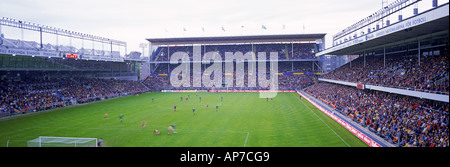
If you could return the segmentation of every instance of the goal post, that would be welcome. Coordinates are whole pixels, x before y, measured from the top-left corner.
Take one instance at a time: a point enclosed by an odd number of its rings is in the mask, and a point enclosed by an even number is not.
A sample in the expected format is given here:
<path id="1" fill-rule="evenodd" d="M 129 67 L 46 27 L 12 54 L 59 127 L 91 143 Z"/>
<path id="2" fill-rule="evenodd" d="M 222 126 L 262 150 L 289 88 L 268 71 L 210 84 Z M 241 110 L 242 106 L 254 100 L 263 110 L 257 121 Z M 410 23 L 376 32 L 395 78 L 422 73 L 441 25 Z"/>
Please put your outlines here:
<path id="1" fill-rule="evenodd" d="M 97 142 L 98 142 L 97 138 L 88 138 L 68 137 L 57 137 L 39 136 L 41 137 L 27 141 L 27 146 L 30 147 L 97 147 Z"/>

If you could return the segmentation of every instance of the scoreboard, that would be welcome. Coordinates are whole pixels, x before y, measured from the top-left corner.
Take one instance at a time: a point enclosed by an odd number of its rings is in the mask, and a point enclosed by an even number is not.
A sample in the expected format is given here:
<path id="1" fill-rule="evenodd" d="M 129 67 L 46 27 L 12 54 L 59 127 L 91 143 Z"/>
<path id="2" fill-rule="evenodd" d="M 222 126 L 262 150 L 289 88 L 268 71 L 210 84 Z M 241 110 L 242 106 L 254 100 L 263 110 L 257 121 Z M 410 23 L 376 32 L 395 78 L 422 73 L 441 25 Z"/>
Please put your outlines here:
<path id="1" fill-rule="evenodd" d="M 68 58 L 72 58 L 77 59 L 80 57 L 78 55 L 71 53 L 70 54 L 66 54 L 67 59 Z"/>

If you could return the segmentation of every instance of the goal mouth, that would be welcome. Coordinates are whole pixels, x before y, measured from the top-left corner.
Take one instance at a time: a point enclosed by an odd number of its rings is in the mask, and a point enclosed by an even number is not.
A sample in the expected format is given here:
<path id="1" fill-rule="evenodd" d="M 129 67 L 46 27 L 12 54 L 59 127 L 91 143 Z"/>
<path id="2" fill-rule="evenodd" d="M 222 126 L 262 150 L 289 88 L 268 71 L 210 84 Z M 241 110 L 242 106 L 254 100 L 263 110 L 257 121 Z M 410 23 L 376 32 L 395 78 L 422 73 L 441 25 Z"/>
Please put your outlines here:
<path id="1" fill-rule="evenodd" d="M 97 147 L 97 142 L 98 142 L 97 138 L 89 138 L 69 137 L 55 137 L 41 136 L 37 138 L 27 141 L 27 146 L 30 147 Z"/>

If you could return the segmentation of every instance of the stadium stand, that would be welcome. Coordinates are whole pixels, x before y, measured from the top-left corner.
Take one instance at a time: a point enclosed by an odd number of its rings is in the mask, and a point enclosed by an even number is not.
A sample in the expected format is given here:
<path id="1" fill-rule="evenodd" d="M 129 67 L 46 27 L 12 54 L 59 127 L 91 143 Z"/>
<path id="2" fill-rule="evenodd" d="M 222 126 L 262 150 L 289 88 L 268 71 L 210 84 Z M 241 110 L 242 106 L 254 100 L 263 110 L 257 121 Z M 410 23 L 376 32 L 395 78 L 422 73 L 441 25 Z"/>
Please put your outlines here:
<path id="1" fill-rule="evenodd" d="M 236 53 L 237 52 L 247 53 L 252 52 L 256 54 L 262 52 L 266 53 L 266 60 L 270 60 L 270 52 L 278 53 L 278 60 L 277 64 L 278 68 L 278 90 L 289 90 L 300 89 L 313 84 L 317 78 L 317 74 L 322 72 L 319 60 L 315 55 L 319 48 L 323 47 L 319 41 L 323 40 L 324 34 L 290 34 L 286 35 L 269 35 L 247 36 L 213 37 L 161 38 L 147 39 L 153 46 L 159 46 L 154 51 L 150 60 L 152 66 L 150 75 L 142 82 L 153 91 L 168 90 L 207 90 L 212 88 L 201 87 L 193 87 L 193 77 L 191 77 L 190 83 L 191 87 L 174 87 L 169 83 L 171 71 L 180 64 L 169 64 L 170 56 L 176 52 L 184 52 L 188 54 L 191 65 L 194 57 L 193 50 L 194 46 L 199 46 L 202 55 L 209 52 L 215 52 L 222 57 L 222 66 L 226 60 L 225 55 L 226 52 Z M 244 74 L 244 87 L 239 87 L 234 84 L 230 87 L 214 88 L 211 89 L 257 90 L 268 90 L 270 87 L 260 87 L 258 83 L 255 87 L 248 87 L 248 76 L 253 74 L 248 74 L 248 63 L 244 63 L 244 71 L 238 71 L 234 70 L 232 74 L 226 74 L 224 69 L 222 72 L 222 79 L 227 75 L 231 75 L 235 76 Z M 202 64 L 201 71 L 203 71 L 210 65 Z M 267 69 L 266 74 L 269 79 L 269 64 L 266 64 Z M 191 69 L 190 76 L 194 75 Z M 255 58 L 254 61 L 261 61 Z M 236 80 L 234 76 L 233 83 Z"/>
<path id="2" fill-rule="evenodd" d="M 313 43 L 296 43 L 294 44 L 253 44 L 255 45 L 247 44 L 222 45 L 201 46 L 201 50 L 207 52 L 215 52 L 219 53 L 222 57 L 222 59 L 225 59 L 225 52 L 240 52 L 245 53 L 254 51 L 255 53 L 260 52 L 266 52 L 267 54 L 270 52 L 277 52 L 278 54 L 279 60 L 302 59 L 317 59 L 314 55 L 315 49 L 316 48 Z M 169 61 L 169 55 L 179 51 L 188 53 L 191 60 L 193 56 L 192 46 L 159 46 L 156 51 L 155 51 L 151 60 L 156 61 Z"/>
<path id="3" fill-rule="evenodd" d="M 0 115 L 5 116 L 9 116 L 22 113 L 33 112 L 63 107 L 75 104 L 85 103 L 117 97 L 138 94 L 146 92 L 148 89 L 138 81 L 130 81 L 109 79 L 105 79 L 81 77 L 74 77 L 73 74 L 67 73 L 61 74 L 70 77 L 62 77 L 56 73 L 34 71 L 36 72 L 20 73 L 21 77 L 6 77 L 0 80 L 0 92 L 2 95 L 0 98 Z"/>
<path id="4" fill-rule="evenodd" d="M 354 87 L 328 83 L 318 83 L 304 89 L 306 92 L 332 106 L 338 111 L 352 118 L 352 120 L 362 125 L 391 143 L 395 144 L 402 147 L 449 147 L 449 133 L 448 129 L 449 117 L 449 103 L 438 102 L 394 94 L 367 90 L 361 90 Z"/>
<path id="5" fill-rule="evenodd" d="M 331 79 L 382 86 L 392 87 L 405 89 L 409 89 L 417 91 L 424 91 L 441 94 L 449 94 L 449 90 L 448 73 L 449 69 L 448 58 L 448 53 L 445 49 L 440 55 L 434 55 L 422 56 L 420 67 L 418 64 L 418 59 L 410 55 L 402 55 L 388 56 L 386 62 L 387 62 L 386 67 L 383 67 L 383 56 L 368 56 L 365 58 L 366 64 L 364 67 L 364 58 L 360 57 L 352 62 L 352 66 L 347 64 L 323 76 L 326 79 Z"/>
<path id="6" fill-rule="evenodd" d="M 315 76 L 309 75 L 280 75 L 278 78 L 278 90 L 290 90 L 301 89 L 313 84 Z M 154 76 L 150 76 L 143 82 L 151 91 L 172 90 L 207 90 L 212 88 L 203 87 L 173 87 L 170 82 L 169 76 L 161 75 L 156 75 Z M 213 89 L 223 89 L 244 90 L 268 90 L 270 87 L 262 87 L 258 85 L 255 87 L 249 87 L 248 85 L 247 74 L 244 77 L 244 87 L 238 87 L 235 85 L 231 87 L 215 88 Z M 191 86 L 193 82 L 191 78 L 190 82 Z"/>
<path id="7" fill-rule="evenodd" d="M 359 55 L 359 57 L 323 75 L 318 79 L 320 82 L 308 87 L 303 90 L 318 100 L 332 107 L 336 111 L 345 115 L 353 121 L 392 144 L 399 147 L 449 147 L 449 111 L 450 105 L 448 101 L 449 90 L 448 73 L 449 69 L 448 58 L 448 2 L 438 6 L 435 0 L 433 7 L 421 13 L 416 12 L 413 16 L 404 20 L 400 19 L 395 26 L 400 27 L 404 24 L 409 24 L 409 20 L 415 20 L 420 17 L 428 19 L 423 24 L 391 31 L 393 26 L 386 23 L 383 28 L 379 28 L 377 20 L 366 19 L 353 25 L 333 36 L 334 45 L 316 55 Z M 369 31 L 367 35 L 363 34 L 359 36 L 351 32 L 371 30 L 372 23 L 376 23 L 377 28 L 373 32 Z M 390 10 L 389 6 L 380 10 Z M 391 4 L 406 3 L 397 1 Z M 412 4 L 420 2 L 414 0 Z M 431 13 L 436 15 L 430 18 Z M 387 17 L 395 13 L 391 12 Z M 423 97 L 425 93 L 429 97 Z"/>

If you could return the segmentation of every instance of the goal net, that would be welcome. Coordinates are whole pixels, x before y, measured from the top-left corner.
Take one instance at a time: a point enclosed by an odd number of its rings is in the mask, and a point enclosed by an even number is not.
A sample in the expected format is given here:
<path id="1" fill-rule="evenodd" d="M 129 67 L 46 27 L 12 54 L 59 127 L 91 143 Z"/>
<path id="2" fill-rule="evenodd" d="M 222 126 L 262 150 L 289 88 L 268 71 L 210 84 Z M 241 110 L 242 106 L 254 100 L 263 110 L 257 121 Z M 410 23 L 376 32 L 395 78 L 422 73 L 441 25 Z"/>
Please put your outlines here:
<path id="1" fill-rule="evenodd" d="M 86 138 L 66 137 L 51 137 L 41 136 L 37 138 L 32 140 L 27 141 L 27 146 L 30 147 L 97 147 L 97 138 Z"/>

